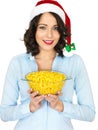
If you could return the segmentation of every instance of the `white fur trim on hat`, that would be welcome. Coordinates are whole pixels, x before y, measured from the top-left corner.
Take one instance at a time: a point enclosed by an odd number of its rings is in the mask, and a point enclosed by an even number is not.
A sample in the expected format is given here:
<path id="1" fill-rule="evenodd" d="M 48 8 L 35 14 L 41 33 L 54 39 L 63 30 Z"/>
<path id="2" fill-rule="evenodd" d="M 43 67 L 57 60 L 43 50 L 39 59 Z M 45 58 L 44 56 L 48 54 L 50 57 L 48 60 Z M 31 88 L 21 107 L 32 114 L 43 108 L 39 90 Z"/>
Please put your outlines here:
<path id="1" fill-rule="evenodd" d="M 57 6 L 52 4 L 47 4 L 49 3 L 40 5 L 34 7 L 31 13 L 30 20 L 31 20 L 36 16 L 42 13 L 49 12 L 53 12 L 59 15 L 65 24 L 65 14 L 63 10 Z"/>

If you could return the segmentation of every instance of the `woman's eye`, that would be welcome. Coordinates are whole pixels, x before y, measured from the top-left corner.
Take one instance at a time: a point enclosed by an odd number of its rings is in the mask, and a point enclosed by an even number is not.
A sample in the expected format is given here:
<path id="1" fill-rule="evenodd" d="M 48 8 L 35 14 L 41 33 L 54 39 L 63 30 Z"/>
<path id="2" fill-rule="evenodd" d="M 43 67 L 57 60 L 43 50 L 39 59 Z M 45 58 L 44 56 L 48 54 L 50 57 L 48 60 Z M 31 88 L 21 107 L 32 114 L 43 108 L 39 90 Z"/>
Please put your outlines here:
<path id="1" fill-rule="evenodd" d="M 44 26 L 39 26 L 39 29 L 45 30 L 47 28 Z"/>
<path id="2" fill-rule="evenodd" d="M 52 29 L 57 30 L 58 30 L 58 26 L 56 26 Z"/>

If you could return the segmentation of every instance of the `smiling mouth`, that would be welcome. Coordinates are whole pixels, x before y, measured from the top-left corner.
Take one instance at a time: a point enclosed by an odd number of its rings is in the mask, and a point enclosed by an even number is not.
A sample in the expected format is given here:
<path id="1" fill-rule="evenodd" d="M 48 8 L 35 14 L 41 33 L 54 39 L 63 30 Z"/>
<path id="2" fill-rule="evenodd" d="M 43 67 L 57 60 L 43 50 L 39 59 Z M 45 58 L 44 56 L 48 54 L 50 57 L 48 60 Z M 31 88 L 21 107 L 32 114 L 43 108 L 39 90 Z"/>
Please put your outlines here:
<path id="1" fill-rule="evenodd" d="M 48 45 L 51 45 L 53 42 L 53 40 L 44 40 L 44 43 Z"/>

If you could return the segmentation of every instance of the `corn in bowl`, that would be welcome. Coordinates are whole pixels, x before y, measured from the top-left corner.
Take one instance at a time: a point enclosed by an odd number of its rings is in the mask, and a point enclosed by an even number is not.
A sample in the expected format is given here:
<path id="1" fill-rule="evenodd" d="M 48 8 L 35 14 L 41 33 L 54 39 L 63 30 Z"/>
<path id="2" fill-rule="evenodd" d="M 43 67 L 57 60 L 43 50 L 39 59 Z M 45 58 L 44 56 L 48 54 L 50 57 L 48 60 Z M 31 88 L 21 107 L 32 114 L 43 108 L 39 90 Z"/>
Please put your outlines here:
<path id="1" fill-rule="evenodd" d="M 26 75 L 26 80 L 27 80 L 30 87 L 31 89 L 32 87 L 33 91 L 38 91 L 40 95 L 41 94 L 45 95 L 50 94 L 55 94 L 60 91 L 61 91 L 63 86 L 64 86 L 65 80 L 66 82 L 67 76 L 64 74 L 59 72 L 53 71 L 35 71 L 37 72 L 32 72 Z"/>

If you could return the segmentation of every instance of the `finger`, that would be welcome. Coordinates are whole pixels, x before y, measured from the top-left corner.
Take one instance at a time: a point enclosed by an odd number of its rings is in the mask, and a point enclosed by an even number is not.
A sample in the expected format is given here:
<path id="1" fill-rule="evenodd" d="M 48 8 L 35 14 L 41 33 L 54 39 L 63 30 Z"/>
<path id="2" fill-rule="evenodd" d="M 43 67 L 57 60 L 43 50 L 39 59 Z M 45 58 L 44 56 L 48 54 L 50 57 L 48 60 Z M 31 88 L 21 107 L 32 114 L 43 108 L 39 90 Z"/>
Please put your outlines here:
<path id="1" fill-rule="evenodd" d="M 56 98 L 57 100 L 57 95 L 48 94 L 48 97 L 55 100 Z"/>
<path id="2" fill-rule="evenodd" d="M 54 95 L 61 96 L 63 94 L 61 93 L 63 92 L 59 91 Z"/>
<path id="3" fill-rule="evenodd" d="M 42 96 L 37 96 L 36 99 L 37 100 L 40 102 L 44 99 L 44 95 L 40 95 Z"/>
<path id="4" fill-rule="evenodd" d="M 30 97 L 33 98 L 37 96 L 38 96 L 38 91 L 36 92 L 34 92 L 30 94 Z"/>
<path id="5" fill-rule="evenodd" d="M 44 98 L 44 96 L 42 95 L 40 96 L 36 96 L 33 100 L 33 102 L 37 103 L 41 102 Z"/>
<path id="6" fill-rule="evenodd" d="M 27 92 L 30 94 L 34 91 L 30 88 Z"/>
<path id="7" fill-rule="evenodd" d="M 49 102 L 55 102 L 58 98 L 58 97 L 54 95 L 50 95 L 50 94 L 46 96 L 45 99 L 46 100 Z"/>

